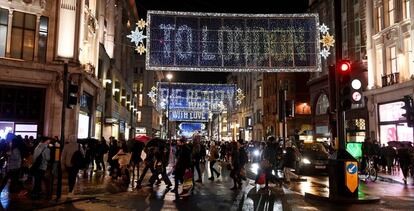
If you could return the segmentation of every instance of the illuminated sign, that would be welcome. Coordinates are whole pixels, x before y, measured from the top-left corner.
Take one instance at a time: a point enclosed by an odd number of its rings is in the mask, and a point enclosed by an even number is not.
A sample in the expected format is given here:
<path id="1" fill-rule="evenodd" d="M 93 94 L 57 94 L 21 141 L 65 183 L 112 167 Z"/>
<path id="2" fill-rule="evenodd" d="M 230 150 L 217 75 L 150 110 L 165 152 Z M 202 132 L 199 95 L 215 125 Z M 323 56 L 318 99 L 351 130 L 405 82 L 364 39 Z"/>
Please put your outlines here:
<path id="1" fill-rule="evenodd" d="M 171 110 L 169 113 L 169 120 L 172 121 L 188 121 L 207 122 L 208 120 L 208 112 L 204 111 L 199 111 L 181 110 Z"/>
<path id="2" fill-rule="evenodd" d="M 178 125 L 178 135 L 180 136 L 191 137 L 196 133 L 201 133 L 206 129 L 206 125 L 203 123 L 193 123 L 183 122 Z"/>
<path id="3" fill-rule="evenodd" d="M 404 102 L 402 101 L 398 101 L 393 103 L 381 104 L 379 106 L 379 112 L 380 122 L 386 122 L 404 120 L 405 118 L 401 115 L 404 114 L 406 111 L 400 107 L 404 106 Z"/>
<path id="4" fill-rule="evenodd" d="M 147 38 L 146 69 L 151 70 L 196 71 L 241 72 L 261 71 L 266 72 L 310 72 L 321 71 L 320 50 L 320 38 L 318 14 L 234 14 L 152 11 L 148 11 L 147 18 L 149 25 L 147 29 Z"/>
<path id="5" fill-rule="evenodd" d="M 158 88 L 157 103 L 158 108 L 166 109 L 168 107 L 170 111 L 174 110 L 197 111 L 207 111 L 218 112 L 222 109 L 221 105 L 225 105 L 225 108 L 232 109 L 235 105 L 236 86 L 228 84 L 202 84 L 180 83 L 158 83 Z M 169 90 L 171 90 L 171 94 L 169 96 Z"/>
<path id="6" fill-rule="evenodd" d="M 12 122 L 0 122 L 0 139 L 5 139 L 7 138 L 7 134 L 9 133 L 13 133 L 14 129 L 14 123 Z"/>
<path id="7" fill-rule="evenodd" d="M 345 161 L 345 182 L 347 187 L 350 191 L 351 193 L 355 192 L 356 189 L 357 191 L 358 185 L 358 166 L 357 162 L 351 162 L 347 161 L 346 163 Z"/>

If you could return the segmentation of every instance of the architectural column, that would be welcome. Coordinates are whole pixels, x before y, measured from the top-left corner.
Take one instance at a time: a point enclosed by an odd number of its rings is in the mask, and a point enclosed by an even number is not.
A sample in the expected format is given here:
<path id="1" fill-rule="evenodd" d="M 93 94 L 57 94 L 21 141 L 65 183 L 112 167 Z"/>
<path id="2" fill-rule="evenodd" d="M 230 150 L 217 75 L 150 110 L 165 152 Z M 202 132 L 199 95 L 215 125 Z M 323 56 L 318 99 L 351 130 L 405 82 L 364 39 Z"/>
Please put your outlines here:
<path id="1" fill-rule="evenodd" d="M 37 14 L 36 21 L 35 37 L 34 50 L 34 62 L 37 62 L 38 60 L 38 49 L 39 37 L 40 23 L 40 19 L 41 15 L 39 14 Z"/>
<path id="2" fill-rule="evenodd" d="M 372 21 L 373 15 L 373 1 L 371 0 L 366 0 L 366 19 L 365 17 L 366 23 L 366 27 L 367 45 L 366 50 L 367 48 L 368 66 L 368 89 L 372 89 L 375 85 L 375 62 L 376 58 L 375 53 L 375 48 L 373 48 L 372 43 L 372 39 L 373 25 Z"/>
<path id="3" fill-rule="evenodd" d="M 9 9 L 8 24 L 7 38 L 6 47 L 6 57 L 11 57 L 11 40 L 12 26 L 13 14 L 14 10 L 13 9 Z"/>

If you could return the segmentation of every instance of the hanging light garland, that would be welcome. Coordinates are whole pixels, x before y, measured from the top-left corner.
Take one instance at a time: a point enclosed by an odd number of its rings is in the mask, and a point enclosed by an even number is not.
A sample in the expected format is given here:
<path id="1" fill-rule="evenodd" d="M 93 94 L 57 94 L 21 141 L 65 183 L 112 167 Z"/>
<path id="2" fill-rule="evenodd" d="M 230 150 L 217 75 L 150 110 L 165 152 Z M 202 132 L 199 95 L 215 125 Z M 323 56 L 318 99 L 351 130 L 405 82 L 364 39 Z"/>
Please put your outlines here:
<path id="1" fill-rule="evenodd" d="M 152 103 L 155 104 L 156 104 L 157 100 L 157 97 L 158 91 L 157 87 L 153 86 L 148 94 L 147 94 L 150 98 Z"/>
<path id="2" fill-rule="evenodd" d="M 319 30 L 321 34 L 321 38 L 320 42 L 322 43 L 322 51 L 321 49 L 320 54 L 325 60 L 331 54 L 330 51 L 330 47 L 334 47 L 335 40 L 333 36 L 329 34 L 329 28 L 324 24 L 322 24 L 319 28 Z"/>
<path id="3" fill-rule="evenodd" d="M 127 38 L 130 38 L 132 43 L 134 43 L 136 47 L 135 50 L 141 55 L 146 52 L 146 48 L 144 43 L 144 39 L 148 38 L 146 37 L 148 36 L 144 35 L 144 31 L 147 25 L 146 21 L 142 19 L 140 19 L 136 24 L 137 26 L 134 31 L 131 31 L 131 34 L 127 35 Z"/>
<path id="4" fill-rule="evenodd" d="M 244 93 L 243 95 L 243 90 L 239 88 L 235 91 L 237 92 L 236 97 L 236 103 L 237 105 L 241 105 L 242 101 L 245 97 Z"/>

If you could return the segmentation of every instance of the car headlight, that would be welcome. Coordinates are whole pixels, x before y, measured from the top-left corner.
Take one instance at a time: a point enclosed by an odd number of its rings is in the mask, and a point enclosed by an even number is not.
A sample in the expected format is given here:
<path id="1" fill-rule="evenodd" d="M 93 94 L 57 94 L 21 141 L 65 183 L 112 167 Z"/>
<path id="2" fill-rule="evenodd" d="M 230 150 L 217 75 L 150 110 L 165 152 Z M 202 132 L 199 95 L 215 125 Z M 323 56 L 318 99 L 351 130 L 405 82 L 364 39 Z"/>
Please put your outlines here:
<path id="1" fill-rule="evenodd" d="M 259 150 L 256 150 L 252 153 L 256 156 L 259 156 L 260 154 Z"/>
<path id="2" fill-rule="evenodd" d="M 307 164 L 311 164 L 310 160 L 306 158 L 303 158 L 302 161 L 302 163 Z"/>

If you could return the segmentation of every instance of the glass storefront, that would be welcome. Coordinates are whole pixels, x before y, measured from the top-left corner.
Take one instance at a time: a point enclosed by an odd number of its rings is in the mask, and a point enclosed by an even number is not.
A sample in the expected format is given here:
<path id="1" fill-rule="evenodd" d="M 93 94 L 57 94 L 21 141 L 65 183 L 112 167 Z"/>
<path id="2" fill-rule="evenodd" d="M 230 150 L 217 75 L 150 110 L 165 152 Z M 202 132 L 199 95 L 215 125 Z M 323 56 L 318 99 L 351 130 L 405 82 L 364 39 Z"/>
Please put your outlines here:
<path id="1" fill-rule="evenodd" d="M 379 120 L 380 140 L 379 140 L 381 144 L 386 144 L 390 141 L 408 141 L 413 142 L 413 134 L 414 132 L 413 127 L 408 127 L 406 119 L 401 115 L 405 113 L 405 110 L 401 108 L 405 103 L 402 101 L 398 101 L 379 105 Z"/>
<path id="2" fill-rule="evenodd" d="M 78 138 L 87 138 L 89 137 L 89 133 L 90 117 L 85 113 L 81 112 L 79 113 L 78 130 Z"/>

